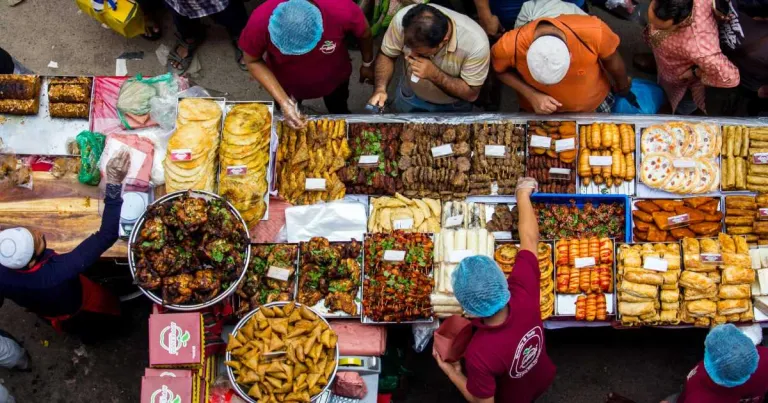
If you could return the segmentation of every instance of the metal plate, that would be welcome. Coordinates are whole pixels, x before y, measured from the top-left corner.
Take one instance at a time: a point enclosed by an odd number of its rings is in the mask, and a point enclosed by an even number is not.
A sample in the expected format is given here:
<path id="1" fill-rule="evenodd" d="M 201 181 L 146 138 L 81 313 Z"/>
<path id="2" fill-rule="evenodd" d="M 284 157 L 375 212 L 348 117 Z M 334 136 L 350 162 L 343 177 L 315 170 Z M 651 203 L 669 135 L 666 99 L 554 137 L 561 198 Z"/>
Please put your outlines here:
<path id="1" fill-rule="evenodd" d="M 357 261 L 360 266 L 360 285 L 355 296 L 355 304 L 358 314 L 356 315 L 350 315 L 343 311 L 330 311 L 330 309 L 325 306 L 325 297 L 320 300 L 313 306 L 311 308 L 325 318 L 336 318 L 340 319 L 347 318 L 359 318 L 362 314 L 362 285 L 363 257 L 365 252 L 364 245 L 364 241 L 359 241 L 361 248 Z M 299 284 L 301 277 L 301 269 L 303 264 L 302 257 L 302 247 L 309 244 L 309 242 L 299 242 L 299 262 L 296 277 L 296 288 L 295 299 L 298 303 L 302 291 Z M 337 244 L 347 244 L 351 242 L 329 242 L 330 245 Z"/>

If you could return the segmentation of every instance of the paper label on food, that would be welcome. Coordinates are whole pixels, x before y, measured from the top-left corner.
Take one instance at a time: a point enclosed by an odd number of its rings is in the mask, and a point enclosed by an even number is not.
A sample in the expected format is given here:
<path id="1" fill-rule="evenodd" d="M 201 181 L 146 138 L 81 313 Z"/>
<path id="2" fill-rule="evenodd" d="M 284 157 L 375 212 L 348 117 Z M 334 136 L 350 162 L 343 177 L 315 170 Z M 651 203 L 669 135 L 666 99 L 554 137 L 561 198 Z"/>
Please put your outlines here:
<path id="1" fill-rule="evenodd" d="M 492 195 L 498 195 L 499 188 L 498 183 L 497 181 L 493 181 L 490 186 L 491 194 Z"/>
<path id="2" fill-rule="evenodd" d="M 550 168 L 549 173 L 551 174 L 549 175 L 569 176 L 571 172 L 571 169 L 561 168 Z"/>
<path id="3" fill-rule="evenodd" d="M 485 145 L 485 153 L 486 157 L 491 157 L 502 158 L 506 156 L 506 147 L 503 145 Z"/>
<path id="4" fill-rule="evenodd" d="M 673 160 L 673 167 L 678 168 L 693 168 L 697 165 L 696 164 L 695 160 L 689 159 L 682 159 L 678 158 Z"/>
<path id="5" fill-rule="evenodd" d="M 192 159 L 192 150 L 190 149 L 174 149 L 170 150 L 170 157 L 171 161 L 188 161 Z"/>
<path id="6" fill-rule="evenodd" d="M 586 267 L 595 266 L 596 262 L 594 257 L 583 257 L 581 258 L 576 258 L 574 264 L 575 268 L 581 268 Z"/>
<path id="7" fill-rule="evenodd" d="M 687 214 L 681 214 L 674 216 L 668 217 L 667 222 L 669 226 L 678 226 L 687 224 L 689 221 L 689 215 Z"/>
<path id="8" fill-rule="evenodd" d="M 612 156 L 589 156 L 589 165 L 592 166 L 611 166 L 612 164 Z"/>
<path id="9" fill-rule="evenodd" d="M 753 164 L 761 165 L 768 164 L 768 153 L 755 153 L 753 156 Z"/>
<path id="10" fill-rule="evenodd" d="M 326 180 L 323 178 L 305 178 L 305 190 L 310 191 L 326 191 Z"/>
<path id="11" fill-rule="evenodd" d="M 433 158 L 443 157 L 452 155 L 453 154 L 452 145 L 450 144 L 443 144 L 443 145 L 432 147 L 431 150 Z"/>
<path id="12" fill-rule="evenodd" d="M 472 256 L 474 256 L 474 252 L 471 250 L 454 250 L 450 252 L 449 258 L 449 262 L 452 263 L 459 263 L 465 258 Z"/>
<path id="13" fill-rule="evenodd" d="M 406 251 L 396 250 L 385 250 L 383 256 L 383 260 L 386 261 L 398 262 L 404 260 L 406 253 Z"/>
<path id="14" fill-rule="evenodd" d="M 495 240 L 512 240 L 512 233 L 508 231 L 496 231 L 491 234 L 494 236 Z"/>
<path id="15" fill-rule="evenodd" d="M 464 216 L 462 215 L 455 215 L 457 216 L 452 216 L 447 218 L 445 223 L 445 227 L 448 228 L 455 227 L 463 224 L 464 220 Z"/>
<path id="16" fill-rule="evenodd" d="M 358 165 L 377 165 L 379 160 L 379 155 L 361 155 L 358 161 Z"/>
<path id="17" fill-rule="evenodd" d="M 274 266 L 270 266 L 267 272 L 266 276 L 273 279 L 281 281 L 287 281 L 290 277 L 292 271 L 290 269 Z"/>
<path id="18" fill-rule="evenodd" d="M 558 153 L 565 151 L 572 150 L 576 149 L 575 148 L 575 138 L 567 138 L 569 139 L 556 140 L 555 143 L 555 151 Z"/>
<path id="19" fill-rule="evenodd" d="M 413 225 L 414 222 L 412 218 L 409 218 L 405 219 L 398 219 L 393 221 L 393 229 L 398 230 L 403 230 L 410 229 L 414 226 Z"/>
<path id="20" fill-rule="evenodd" d="M 716 253 L 701 253 L 700 256 L 701 263 L 718 264 L 723 262 L 722 254 Z"/>
<path id="21" fill-rule="evenodd" d="M 643 262 L 643 268 L 645 269 L 664 272 L 668 271 L 668 262 L 664 259 L 656 257 L 646 257 Z"/>
<path id="22" fill-rule="evenodd" d="M 226 176 L 242 176 L 246 174 L 247 172 L 247 166 L 245 165 L 236 165 L 234 166 L 227 166 L 226 169 Z"/>
<path id="23" fill-rule="evenodd" d="M 532 135 L 530 139 L 530 147 L 537 148 L 550 148 L 552 139 L 549 137 L 536 135 Z"/>
<path id="24" fill-rule="evenodd" d="M 767 220 L 768 218 L 768 208 L 759 208 L 758 211 L 758 219 L 763 220 Z"/>

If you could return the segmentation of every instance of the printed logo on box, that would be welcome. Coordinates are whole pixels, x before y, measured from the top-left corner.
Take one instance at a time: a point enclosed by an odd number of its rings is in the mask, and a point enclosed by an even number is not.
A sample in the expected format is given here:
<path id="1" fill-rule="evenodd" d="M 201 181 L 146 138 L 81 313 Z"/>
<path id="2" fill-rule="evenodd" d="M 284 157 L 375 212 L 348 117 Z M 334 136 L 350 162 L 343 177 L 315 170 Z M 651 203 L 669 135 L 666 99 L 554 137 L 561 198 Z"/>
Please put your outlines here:
<path id="1" fill-rule="evenodd" d="M 166 385 L 162 385 L 162 388 L 155 390 L 152 394 L 150 398 L 150 403 L 181 403 L 181 396 L 174 394 Z"/>
<path id="2" fill-rule="evenodd" d="M 173 149 L 175 150 L 170 150 L 170 155 L 171 161 L 188 161 L 192 159 L 192 150 L 190 149 Z"/>
<path id="3" fill-rule="evenodd" d="M 165 327 L 160 334 L 160 344 L 162 348 L 172 355 L 179 355 L 179 350 L 184 347 L 186 347 L 190 337 L 190 332 L 185 331 L 174 322 L 171 322 L 170 325 Z"/>

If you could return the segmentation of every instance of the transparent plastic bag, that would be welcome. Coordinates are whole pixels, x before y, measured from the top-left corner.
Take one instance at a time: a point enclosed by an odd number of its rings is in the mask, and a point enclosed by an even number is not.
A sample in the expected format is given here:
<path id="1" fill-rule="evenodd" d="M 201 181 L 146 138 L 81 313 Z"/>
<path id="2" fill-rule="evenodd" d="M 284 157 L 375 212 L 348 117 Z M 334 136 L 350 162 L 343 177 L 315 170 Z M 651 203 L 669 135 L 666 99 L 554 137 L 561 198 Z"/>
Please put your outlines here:
<path id="1" fill-rule="evenodd" d="M 117 101 L 117 106 L 118 115 L 124 127 L 128 129 L 134 129 L 126 118 L 126 113 L 135 116 L 142 116 L 150 114 L 151 108 L 151 101 L 156 98 L 166 98 L 175 100 L 175 96 L 178 92 L 178 82 L 170 72 L 162 75 L 149 78 L 144 78 L 140 75 L 126 80 L 121 86 Z"/>
<path id="2" fill-rule="evenodd" d="M 242 399 L 236 394 L 232 393 L 232 390 L 229 381 L 226 377 L 220 376 L 216 378 L 209 391 L 209 396 L 208 403 L 246 403 L 246 401 Z"/>
<path id="3" fill-rule="evenodd" d="M 166 130 L 171 130 L 175 127 L 177 107 L 178 98 L 183 97 L 209 97 L 210 95 L 207 90 L 199 86 L 195 86 L 178 93 L 167 94 L 163 96 L 157 96 L 149 100 L 150 109 L 149 113 L 151 118 L 160 125 L 160 127 Z"/>
<path id="4" fill-rule="evenodd" d="M 440 321 L 436 319 L 430 323 L 416 323 L 412 324 L 412 331 L 414 338 L 414 343 L 413 347 L 415 352 L 419 353 L 423 352 L 433 337 L 434 332 L 439 328 Z"/>

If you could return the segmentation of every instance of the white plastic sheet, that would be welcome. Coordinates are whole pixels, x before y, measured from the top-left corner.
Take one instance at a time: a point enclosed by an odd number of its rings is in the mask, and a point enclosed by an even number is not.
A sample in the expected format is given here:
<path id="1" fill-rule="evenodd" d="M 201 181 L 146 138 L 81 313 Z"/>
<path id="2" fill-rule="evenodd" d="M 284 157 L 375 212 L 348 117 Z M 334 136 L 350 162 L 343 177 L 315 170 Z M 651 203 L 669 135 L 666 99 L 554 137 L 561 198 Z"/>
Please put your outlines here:
<path id="1" fill-rule="evenodd" d="M 285 211 L 287 239 L 290 243 L 309 241 L 313 237 L 324 237 L 331 241 L 348 241 L 355 239 L 362 241 L 367 228 L 366 204 L 356 201 L 337 201 L 328 203 L 305 206 L 288 207 Z"/>

